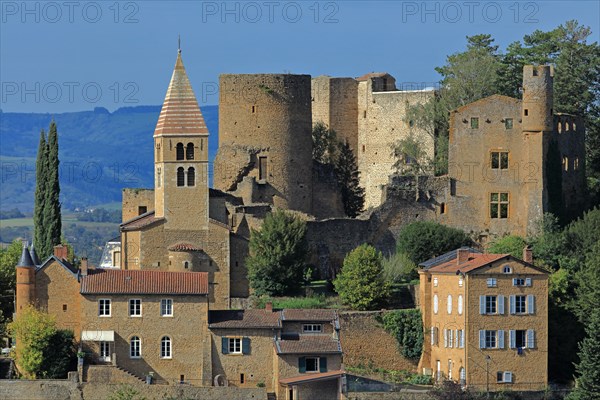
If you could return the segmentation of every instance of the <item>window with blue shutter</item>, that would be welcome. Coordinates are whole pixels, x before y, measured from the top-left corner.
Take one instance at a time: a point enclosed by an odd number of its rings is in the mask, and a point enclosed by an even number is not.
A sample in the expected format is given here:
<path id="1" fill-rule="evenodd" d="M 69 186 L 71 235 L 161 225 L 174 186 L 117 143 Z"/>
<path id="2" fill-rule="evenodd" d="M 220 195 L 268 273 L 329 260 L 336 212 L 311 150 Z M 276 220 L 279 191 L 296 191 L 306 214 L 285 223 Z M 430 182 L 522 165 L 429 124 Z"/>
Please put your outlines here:
<path id="1" fill-rule="evenodd" d="M 480 330 L 479 333 L 479 347 L 480 349 L 484 349 L 485 347 L 485 330 Z"/>
<path id="2" fill-rule="evenodd" d="M 242 354 L 246 355 L 249 354 L 250 354 L 250 338 L 246 337 L 245 336 L 242 340 Z"/>
<path id="3" fill-rule="evenodd" d="M 526 278 L 525 281 L 525 286 L 530 287 L 532 286 L 532 279 L 530 278 Z"/>
<path id="4" fill-rule="evenodd" d="M 482 295 L 479 298 L 479 304 L 480 314 L 485 314 L 486 306 L 486 296 Z"/>
<path id="5" fill-rule="evenodd" d="M 533 295 L 528 295 L 527 297 L 527 301 L 528 313 L 531 314 L 535 314 L 535 296 Z"/>
<path id="6" fill-rule="evenodd" d="M 510 315 L 511 314 L 515 314 L 516 312 L 516 303 L 515 299 L 516 299 L 515 295 L 510 295 L 509 298 Z"/>
<path id="7" fill-rule="evenodd" d="M 504 349 L 504 330 L 499 330 L 498 333 L 498 348 Z"/>
<path id="8" fill-rule="evenodd" d="M 299 357 L 298 362 L 299 368 L 299 372 L 301 373 L 305 373 L 306 371 L 306 358 L 304 357 Z"/>
<path id="9" fill-rule="evenodd" d="M 222 337 L 222 354 L 228 354 L 229 352 L 229 342 L 227 337 Z"/>
<path id="10" fill-rule="evenodd" d="M 325 357 L 320 357 L 319 360 L 319 364 L 320 372 L 327 372 L 327 358 Z"/>
<path id="11" fill-rule="evenodd" d="M 535 331 L 530 329 L 531 330 L 527 330 L 527 348 L 535 348 Z"/>
<path id="12" fill-rule="evenodd" d="M 511 349 L 515 349 L 516 347 L 516 331 L 514 330 L 509 330 L 509 348 Z"/>
<path id="13" fill-rule="evenodd" d="M 500 295 L 498 297 L 498 314 L 503 315 L 504 313 L 504 296 Z"/>

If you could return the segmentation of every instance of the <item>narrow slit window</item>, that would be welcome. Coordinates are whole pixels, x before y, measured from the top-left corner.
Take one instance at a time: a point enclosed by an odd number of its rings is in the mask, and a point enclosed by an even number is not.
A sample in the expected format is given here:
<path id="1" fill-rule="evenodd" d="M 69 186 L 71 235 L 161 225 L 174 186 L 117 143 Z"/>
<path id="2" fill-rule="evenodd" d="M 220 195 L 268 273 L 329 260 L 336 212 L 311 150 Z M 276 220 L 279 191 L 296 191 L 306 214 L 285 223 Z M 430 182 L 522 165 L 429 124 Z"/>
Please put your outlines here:
<path id="1" fill-rule="evenodd" d="M 262 156 L 264 157 L 259 157 L 259 180 L 263 181 L 267 180 L 267 157 Z"/>

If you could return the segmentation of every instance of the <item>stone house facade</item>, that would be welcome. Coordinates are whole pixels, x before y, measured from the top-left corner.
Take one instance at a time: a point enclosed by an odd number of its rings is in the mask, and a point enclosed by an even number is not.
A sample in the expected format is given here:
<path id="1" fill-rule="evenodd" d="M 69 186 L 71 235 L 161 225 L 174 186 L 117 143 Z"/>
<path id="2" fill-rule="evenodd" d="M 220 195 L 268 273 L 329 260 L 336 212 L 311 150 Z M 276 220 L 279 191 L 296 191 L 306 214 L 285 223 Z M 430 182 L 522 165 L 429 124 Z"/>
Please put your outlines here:
<path id="1" fill-rule="evenodd" d="M 432 373 L 437 381 L 448 380 L 459 382 L 464 386 L 486 390 L 541 390 L 548 384 L 548 273 L 532 265 L 531 249 L 524 249 L 524 261 L 505 254 L 483 254 L 468 248 L 461 248 L 428 261 L 420 265 L 420 307 L 422 312 L 425 335 L 423 352 L 419 365 L 423 372 Z"/>

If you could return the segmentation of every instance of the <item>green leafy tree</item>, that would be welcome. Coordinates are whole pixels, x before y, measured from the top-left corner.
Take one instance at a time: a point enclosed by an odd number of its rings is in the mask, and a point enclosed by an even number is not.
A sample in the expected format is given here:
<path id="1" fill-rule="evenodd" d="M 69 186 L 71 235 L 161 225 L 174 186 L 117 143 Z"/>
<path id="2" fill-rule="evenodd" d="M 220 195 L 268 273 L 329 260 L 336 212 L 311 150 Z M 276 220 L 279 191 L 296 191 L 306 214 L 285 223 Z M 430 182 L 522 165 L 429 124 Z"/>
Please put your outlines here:
<path id="1" fill-rule="evenodd" d="M 15 320 L 8 324 L 8 331 L 17 342 L 16 353 L 16 360 L 21 372 L 28 378 L 64 378 L 69 371 L 65 370 L 69 365 L 69 353 L 74 357 L 73 335 L 71 331 L 67 333 L 57 329 L 54 317 L 29 305 L 21 310 Z"/>
<path id="2" fill-rule="evenodd" d="M 452 228 L 430 221 L 419 221 L 407 225 L 400 230 L 397 241 L 397 253 L 406 253 L 414 263 L 418 264 L 427 260 L 433 257 L 458 248 L 465 245 L 469 245 L 471 241 L 467 234 L 460 230 Z"/>
<path id="3" fill-rule="evenodd" d="M 339 144 L 339 154 L 335 163 L 335 170 L 338 182 L 341 192 L 344 210 L 347 216 L 354 218 L 363 211 L 365 199 L 365 190 L 360 185 L 360 174 L 358 170 L 356 158 L 348 142 Z"/>
<path id="4" fill-rule="evenodd" d="M 593 310 L 600 308 L 600 242 L 598 242 L 586 257 L 585 267 L 580 270 L 576 275 L 576 280 L 577 286 L 575 299 L 572 308 L 575 313 L 586 327 L 591 321 L 589 320 L 592 314 Z"/>
<path id="5" fill-rule="evenodd" d="M 323 122 L 319 121 L 314 126 L 312 132 L 312 143 L 313 141 L 312 156 L 313 160 L 317 161 L 324 164 L 334 164 L 336 156 L 338 141 L 336 132 L 332 129 L 328 128 Z"/>
<path id="6" fill-rule="evenodd" d="M 395 253 L 387 257 L 382 260 L 384 279 L 388 282 L 392 283 L 407 282 L 418 277 L 417 268 L 416 264 L 412 261 L 408 255 L 404 253 Z"/>
<path id="7" fill-rule="evenodd" d="M 515 235 L 508 235 L 496 239 L 489 244 L 488 251 L 489 253 L 498 254 L 510 254 L 518 259 L 522 259 L 523 255 L 523 248 L 527 245 L 526 241 L 522 237 Z"/>
<path id="8" fill-rule="evenodd" d="M 280 296 L 300 291 L 304 282 L 303 278 L 306 267 L 307 245 L 306 236 L 306 223 L 298 217 L 290 213 L 279 210 L 267 215 L 260 230 L 252 229 L 249 246 L 250 254 L 246 260 L 250 284 L 256 295 L 265 295 Z"/>
<path id="9" fill-rule="evenodd" d="M 11 317 L 14 310 L 14 292 L 16 289 L 16 272 L 15 268 L 19 260 L 22 250 L 22 242 L 19 240 L 14 240 L 9 246 L 3 249 L 0 249 L 0 313 L 6 318 Z"/>
<path id="10" fill-rule="evenodd" d="M 50 125 L 48 136 L 48 154 L 47 173 L 48 183 L 43 211 L 44 215 L 44 229 L 46 230 L 45 247 L 42 256 L 44 258 L 50 255 L 54 246 L 60 244 L 62 227 L 61 218 L 59 171 L 58 138 L 56 124 L 53 120 Z"/>
<path id="11" fill-rule="evenodd" d="M 44 206 L 47 194 L 48 178 L 48 148 L 44 130 L 41 130 L 38 148 L 36 164 L 36 181 L 33 223 L 34 221 L 34 243 L 39 256 L 43 258 L 49 254 L 50 250 L 46 245 L 46 235 L 44 215 Z"/>
<path id="12" fill-rule="evenodd" d="M 577 378 L 577 386 L 573 393 L 567 399 L 574 400 L 594 400 L 600 398 L 600 309 L 597 307 L 592 309 L 589 317 L 589 321 L 585 328 L 586 336 L 579 345 L 579 362 L 576 366 Z"/>
<path id="13" fill-rule="evenodd" d="M 351 252 L 345 257 L 341 271 L 333 282 L 336 291 L 339 295 L 343 303 L 357 310 L 366 310 L 375 308 L 383 301 L 389 297 L 389 283 L 384 280 L 383 275 L 382 257 L 381 253 L 372 246 L 363 244 Z"/>
<path id="14" fill-rule="evenodd" d="M 410 359 L 417 360 L 421 357 L 423 342 L 423 328 L 421 312 L 417 309 L 408 309 L 406 310 L 397 310 L 384 314 L 382 319 L 385 330 L 394 335 L 398 342 L 402 355 Z"/>

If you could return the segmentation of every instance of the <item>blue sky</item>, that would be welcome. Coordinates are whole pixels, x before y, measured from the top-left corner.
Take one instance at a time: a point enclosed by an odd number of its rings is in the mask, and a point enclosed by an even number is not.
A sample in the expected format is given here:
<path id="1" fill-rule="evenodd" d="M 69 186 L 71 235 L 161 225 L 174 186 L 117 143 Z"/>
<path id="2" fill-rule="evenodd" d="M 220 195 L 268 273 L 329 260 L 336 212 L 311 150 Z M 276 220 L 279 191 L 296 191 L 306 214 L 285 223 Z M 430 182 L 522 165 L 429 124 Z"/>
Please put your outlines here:
<path id="1" fill-rule="evenodd" d="M 59 112 L 89 110 L 100 105 L 112 111 L 119 107 L 162 103 L 177 53 L 177 36 L 181 35 L 183 59 L 200 104 L 218 104 L 216 92 L 219 73 L 304 73 L 313 75 L 358 76 L 370 71 L 387 71 L 396 77 L 398 83 L 415 82 L 430 86 L 439 79 L 433 68 L 443 64 L 447 55 L 464 49 L 466 35 L 490 33 L 502 48 L 536 29 L 549 30 L 572 18 L 592 28 L 594 42 L 600 39 L 600 1 L 454 1 L 432 2 L 412 1 L 382 2 L 346 1 L 265 1 L 235 2 L 209 1 L 27 1 L 1 1 L 0 5 L 0 107 L 5 112 Z"/>

